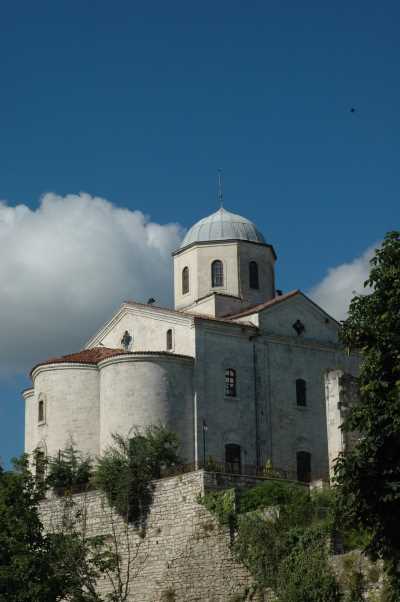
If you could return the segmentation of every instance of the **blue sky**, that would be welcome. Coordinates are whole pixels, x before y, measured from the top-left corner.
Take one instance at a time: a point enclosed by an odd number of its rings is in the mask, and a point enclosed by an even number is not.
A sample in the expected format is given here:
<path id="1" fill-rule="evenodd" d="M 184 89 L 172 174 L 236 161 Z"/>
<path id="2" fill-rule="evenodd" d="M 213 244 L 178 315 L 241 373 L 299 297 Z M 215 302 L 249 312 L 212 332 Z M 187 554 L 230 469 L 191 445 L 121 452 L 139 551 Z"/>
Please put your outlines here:
<path id="1" fill-rule="evenodd" d="M 49 314 L 56 325 L 65 315 L 59 302 L 50 307 L 53 277 L 34 261 L 36 245 L 47 238 L 45 221 L 35 235 L 35 227 L 42 218 L 41 197 L 49 191 L 63 198 L 59 224 L 64 251 L 61 260 L 68 261 L 76 249 L 76 237 L 68 235 L 70 201 L 63 197 L 83 192 L 109 200 L 113 208 L 141 211 L 157 224 L 178 223 L 184 228 L 216 209 L 216 172 L 223 169 L 226 207 L 253 220 L 278 252 L 278 286 L 285 290 L 299 287 L 307 291 L 322 281 L 328 269 L 354 261 L 391 229 L 399 226 L 399 146 L 400 104 L 398 27 L 400 16 L 399 2 L 240 1 L 167 2 L 31 1 L 4 3 L 0 9 L 0 197 L 13 217 L 18 203 L 31 208 L 29 250 L 23 253 L 28 229 L 12 230 L 0 256 L 3 267 L 0 295 L 0 339 L 4 368 L 0 383 L 0 456 L 5 462 L 22 451 L 23 411 L 19 393 L 29 361 L 73 348 L 44 336 Z M 75 329 L 75 341 L 85 342 L 87 305 L 94 300 L 76 284 L 74 321 L 69 314 L 68 330 Z M 154 291 L 151 280 L 137 284 L 144 274 L 128 270 L 133 292 L 144 297 Z M 109 299 L 96 318 L 98 325 L 131 289 L 115 286 L 115 298 Z M 33 344 L 26 360 L 7 365 L 7 348 L 15 341 L 22 353 Z M 79 257 L 68 264 L 68 290 L 75 289 L 74 274 L 80 271 Z M 93 247 L 84 243 L 84 230 L 80 243 L 80 257 L 94 254 Z M 19 291 L 17 315 L 12 316 L 12 288 Z M 163 247 L 164 256 L 179 234 L 167 230 L 170 237 Z M 105 236 L 103 249 L 121 237 L 116 226 L 115 237 Z M 104 255 L 105 271 L 114 269 L 110 253 Z M 24 307 L 29 306 L 34 319 L 26 320 Z M 49 293 L 36 298 L 34 287 Z M 12 247 L 14 263 L 4 255 Z M 54 215 L 48 226 L 54 232 Z M 88 212 L 86 227 L 93 223 Z M 126 256 L 125 248 L 116 257 Z"/>

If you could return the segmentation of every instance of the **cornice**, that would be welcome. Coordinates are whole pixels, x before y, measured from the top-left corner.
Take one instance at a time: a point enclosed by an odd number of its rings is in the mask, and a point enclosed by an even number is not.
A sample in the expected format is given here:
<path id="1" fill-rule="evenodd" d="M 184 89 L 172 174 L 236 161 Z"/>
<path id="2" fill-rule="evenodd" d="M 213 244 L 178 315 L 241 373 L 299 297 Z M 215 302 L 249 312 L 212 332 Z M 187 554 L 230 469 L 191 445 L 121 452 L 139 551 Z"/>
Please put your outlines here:
<path id="1" fill-rule="evenodd" d="M 210 246 L 232 244 L 232 243 L 241 244 L 247 244 L 260 246 L 269 248 L 271 250 L 275 260 L 277 259 L 277 255 L 272 244 L 259 242 L 255 241 L 251 241 L 243 239 L 221 239 L 219 240 L 195 241 L 186 246 L 182 248 L 178 249 L 170 254 L 174 257 L 186 251 L 191 249 L 196 246 Z"/>
<path id="2" fill-rule="evenodd" d="M 65 361 L 67 362 L 52 363 L 48 363 L 36 366 L 32 371 L 31 374 L 32 381 L 35 382 L 36 377 L 42 372 L 48 371 L 63 370 L 71 369 L 82 370 L 97 370 L 97 364 L 87 363 L 71 362 Z"/>
<path id="3" fill-rule="evenodd" d="M 22 397 L 26 400 L 30 397 L 34 395 L 34 388 L 32 387 L 31 387 L 24 389 L 21 393 Z"/>
<path id="4" fill-rule="evenodd" d="M 298 337 L 298 338 L 282 335 L 264 333 L 260 336 L 260 340 L 265 344 L 269 343 L 280 344 L 282 345 L 310 349 L 317 349 L 323 351 L 332 351 L 345 353 L 343 346 L 338 343 L 320 341 L 315 339 L 305 339 Z M 352 353 L 354 357 L 362 357 L 358 355 L 360 354 Z"/>
<path id="5" fill-rule="evenodd" d="M 181 364 L 183 363 L 194 364 L 194 357 L 190 356 L 160 351 L 143 351 L 141 352 L 133 352 L 128 355 L 115 356 L 105 359 L 98 363 L 98 368 L 100 370 L 113 364 L 130 363 L 148 361 L 152 359 L 178 363 Z"/>

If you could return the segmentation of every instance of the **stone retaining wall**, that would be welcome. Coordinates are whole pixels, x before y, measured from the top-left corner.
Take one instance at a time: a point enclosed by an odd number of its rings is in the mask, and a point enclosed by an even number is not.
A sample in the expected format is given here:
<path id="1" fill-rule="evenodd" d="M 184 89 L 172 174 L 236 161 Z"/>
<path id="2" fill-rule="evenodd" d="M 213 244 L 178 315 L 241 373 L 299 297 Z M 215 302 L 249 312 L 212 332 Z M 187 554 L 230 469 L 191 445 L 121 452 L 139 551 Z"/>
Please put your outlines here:
<path id="1" fill-rule="evenodd" d="M 96 491 L 73 495 L 74 510 L 79 510 L 85 522 L 88 536 L 103 535 L 112 546 L 115 535 L 119 550 L 124 560 L 124 572 L 131 558 L 128 601 L 143 602 L 235 602 L 252 582 L 248 571 L 233 559 L 230 549 L 229 531 L 221 529 L 215 519 L 196 499 L 207 490 L 226 486 L 225 482 L 218 484 L 215 475 L 200 471 L 163 479 L 155 482 L 154 497 L 145 532 L 141 532 L 125 524 L 121 518 L 111 511 L 102 494 Z M 47 530 L 58 530 L 65 506 L 65 500 L 54 497 L 42 503 L 42 517 Z M 109 579 L 103 579 L 99 584 L 99 591 L 104 594 L 112 591 Z M 235 477 L 236 487 L 240 481 L 240 477 Z"/>

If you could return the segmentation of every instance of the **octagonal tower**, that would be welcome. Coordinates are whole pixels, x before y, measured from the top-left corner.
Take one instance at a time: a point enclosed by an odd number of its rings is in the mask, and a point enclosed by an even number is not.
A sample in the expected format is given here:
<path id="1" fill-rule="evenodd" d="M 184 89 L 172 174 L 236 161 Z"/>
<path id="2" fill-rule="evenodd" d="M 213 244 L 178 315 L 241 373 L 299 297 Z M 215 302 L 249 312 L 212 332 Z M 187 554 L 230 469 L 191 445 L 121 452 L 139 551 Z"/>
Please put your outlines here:
<path id="1" fill-rule="evenodd" d="M 276 255 L 272 246 L 266 242 L 263 236 L 252 222 L 241 216 L 230 212 L 221 207 L 218 211 L 196 223 L 187 233 L 180 247 L 174 254 L 174 289 L 175 309 L 217 317 L 227 315 L 272 299 L 275 295 L 275 286 L 274 267 Z"/>

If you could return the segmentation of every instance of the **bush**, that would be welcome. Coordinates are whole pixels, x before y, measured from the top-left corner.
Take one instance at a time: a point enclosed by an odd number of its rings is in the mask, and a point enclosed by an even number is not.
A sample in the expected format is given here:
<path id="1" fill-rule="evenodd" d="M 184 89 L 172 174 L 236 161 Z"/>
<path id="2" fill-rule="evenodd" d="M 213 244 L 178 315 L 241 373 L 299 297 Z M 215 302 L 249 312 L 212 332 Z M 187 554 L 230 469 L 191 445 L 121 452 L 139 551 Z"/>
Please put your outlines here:
<path id="1" fill-rule="evenodd" d="M 89 483 L 92 472 L 92 462 L 89 457 L 83 458 L 79 451 L 76 450 L 72 443 L 67 448 L 59 452 L 57 458 L 50 458 L 48 465 L 49 475 L 48 473 L 47 482 L 49 486 L 56 490 L 68 490 L 72 491 L 81 489 Z"/>
<path id="2" fill-rule="evenodd" d="M 208 493 L 202 497 L 200 497 L 198 501 L 208 509 L 211 513 L 215 515 L 221 525 L 226 526 L 232 526 L 236 521 L 236 496 L 234 488 L 218 492 Z"/>
<path id="3" fill-rule="evenodd" d="M 151 481 L 160 477 L 163 468 L 169 468 L 180 463 L 178 455 L 178 437 L 161 426 L 148 426 L 142 434 L 137 428 L 132 437 L 123 437 L 117 434 L 112 434 L 114 445 L 110 446 L 99 459 L 94 478 L 95 484 L 104 491 L 111 506 L 122 516 L 137 527 L 144 528 L 153 497 L 153 487 Z"/>
<path id="4" fill-rule="evenodd" d="M 283 602 L 338 602 L 341 598 L 339 587 L 334 574 L 328 562 L 324 530 L 312 528 L 305 531 L 303 535 L 280 564 L 277 580 L 277 592 L 279 600 Z"/>
<path id="5" fill-rule="evenodd" d="M 233 552 L 237 559 L 245 565 L 253 576 L 257 585 L 261 589 L 270 588 L 275 589 L 278 570 L 281 561 L 285 553 L 285 543 L 281 531 L 281 526 L 280 521 L 266 520 L 257 514 L 254 513 L 246 515 L 240 516 L 238 520 L 238 533 L 233 546 Z"/>

